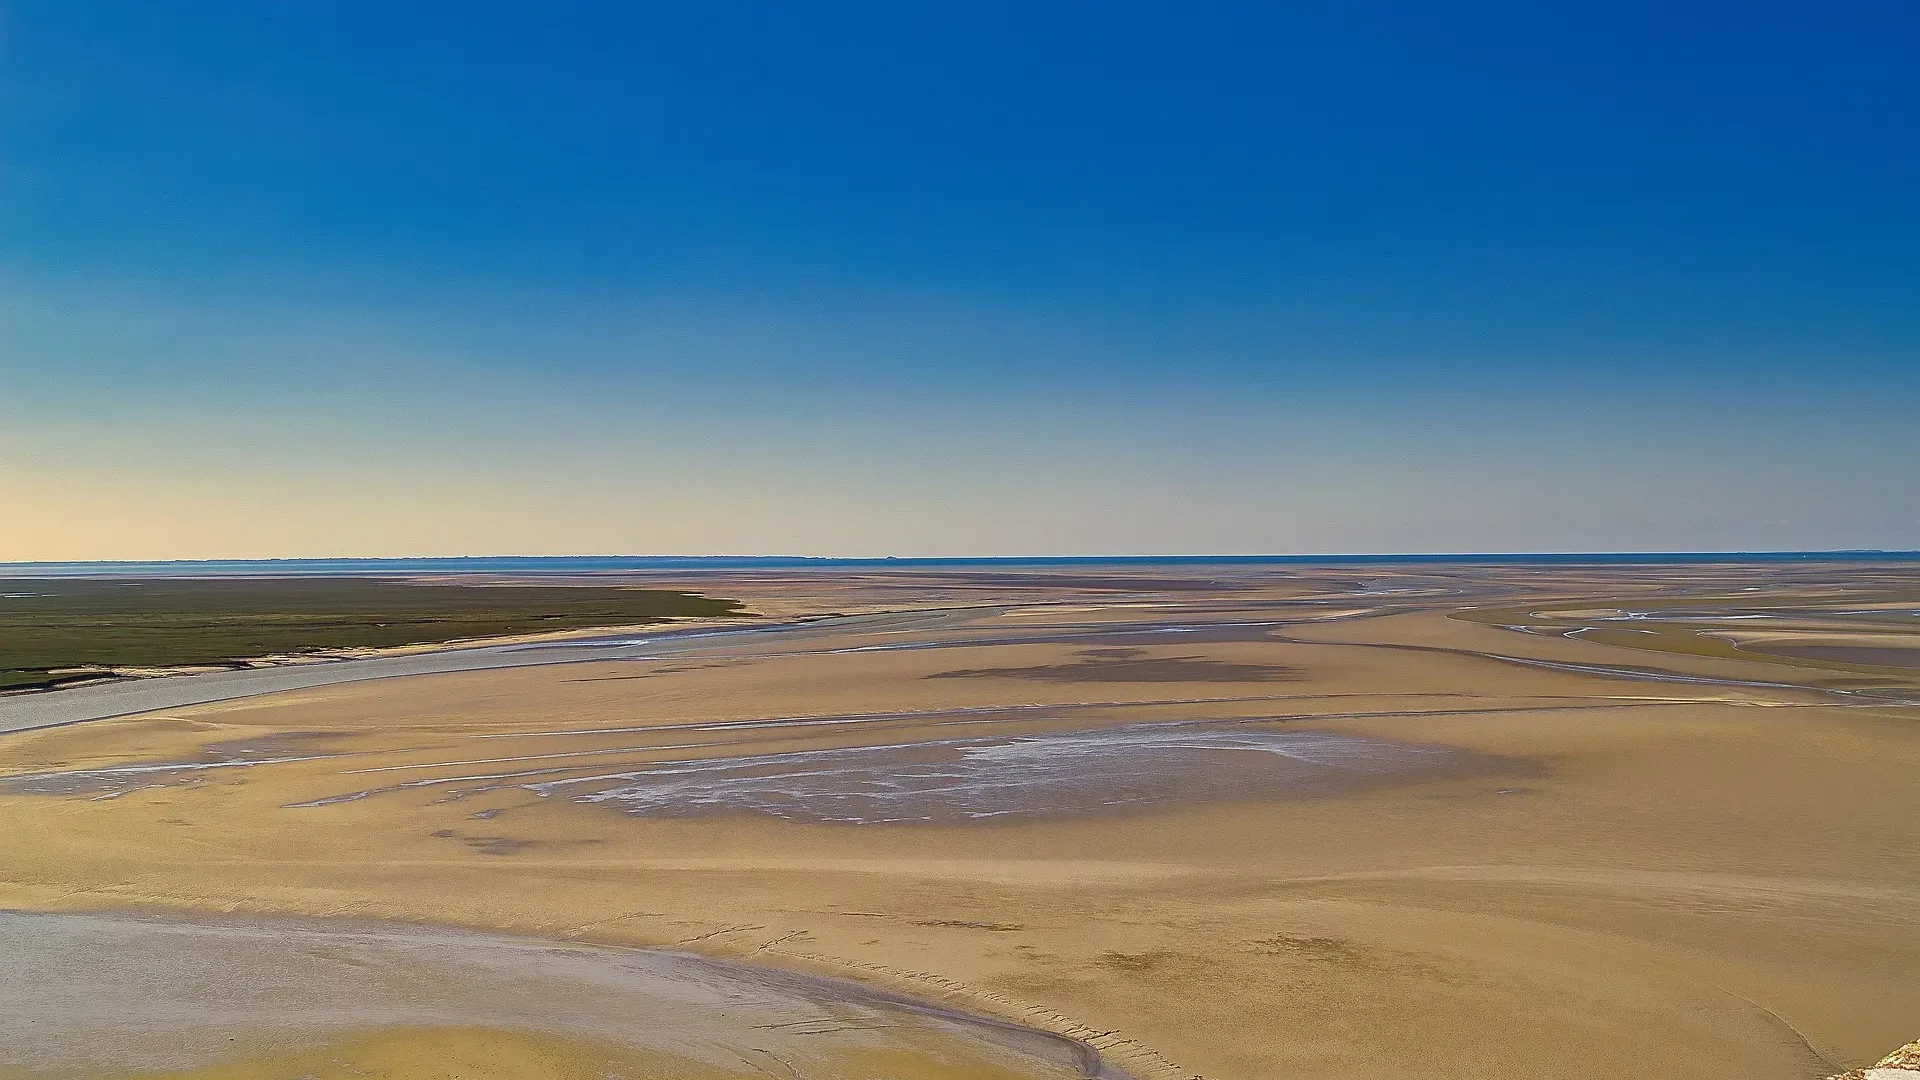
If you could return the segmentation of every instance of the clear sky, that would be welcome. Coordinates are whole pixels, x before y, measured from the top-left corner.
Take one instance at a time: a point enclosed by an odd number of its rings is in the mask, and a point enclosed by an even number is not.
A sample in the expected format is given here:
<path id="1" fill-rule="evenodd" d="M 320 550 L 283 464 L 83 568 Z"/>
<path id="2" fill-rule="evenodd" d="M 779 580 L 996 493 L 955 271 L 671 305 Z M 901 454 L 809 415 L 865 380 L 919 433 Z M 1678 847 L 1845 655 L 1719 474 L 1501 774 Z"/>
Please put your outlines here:
<path id="1" fill-rule="evenodd" d="M 1076 554 L 1920 548 L 1920 7 L 1910 3 L 1269 3 L 647 4 L 0 0 L 0 559 L 529 554 Z"/>

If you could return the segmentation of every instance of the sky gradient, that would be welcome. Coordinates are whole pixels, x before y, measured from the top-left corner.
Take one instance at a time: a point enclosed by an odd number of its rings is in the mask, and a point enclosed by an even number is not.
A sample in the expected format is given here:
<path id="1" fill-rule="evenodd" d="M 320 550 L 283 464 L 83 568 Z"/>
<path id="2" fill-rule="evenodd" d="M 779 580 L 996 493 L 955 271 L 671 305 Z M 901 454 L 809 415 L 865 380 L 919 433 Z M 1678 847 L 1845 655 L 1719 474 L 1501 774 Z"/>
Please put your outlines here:
<path id="1" fill-rule="evenodd" d="M 539 554 L 948 555 L 1920 548 L 1920 10 L 1908 4 L 1222 4 L 712 5 L 0 2 L 0 560 Z"/>

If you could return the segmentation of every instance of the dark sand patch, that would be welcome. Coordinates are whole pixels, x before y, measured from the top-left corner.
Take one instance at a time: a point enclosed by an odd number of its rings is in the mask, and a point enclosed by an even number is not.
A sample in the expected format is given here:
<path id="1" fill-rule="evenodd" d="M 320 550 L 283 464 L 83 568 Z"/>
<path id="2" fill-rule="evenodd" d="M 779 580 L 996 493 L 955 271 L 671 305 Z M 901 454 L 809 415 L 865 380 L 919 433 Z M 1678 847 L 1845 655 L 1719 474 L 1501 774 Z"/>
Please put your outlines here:
<path id="1" fill-rule="evenodd" d="M 1741 646 L 1742 650 L 1782 658 L 1855 665 L 1920 669 L 1920 647 L 1808 644 L 1770 642 L 1763 645 L 1755 644 Z"/>
<path id="2" fill-rule="evenodd" d="M 0 795 L 73 796 L 114 797 L 134 790 L 198 783 L 225 770 L 338 757 L 342 755 L 324 750 L 317 745 L 337 735 L 329 732 L 289 732 L 209 744 L 193 760 L 136 762 L 93 768 L 46 770 L 0 776 Z"/>
<path id="3" fill-rule="evenodd" d="M 1104 646 L 1121 647 L 1272 642 L 1278 640 L 1274 633 L 1289 624 L 1284 619 L 1242 622 L 1116 623 L 1088 623 L 1044 628 L 1046 632 L 1024 637 L 980 642 L 984 644 L 1012 644 L 1017 645 L 1098 643 Z M 956 641 L 956 645 L 968 645 L 967 641 Z"/>
<path id="4" fill-rule="evenodd" d="M 1076 663 L 954 670 L 925 676 L 932 679 L 973 678 L 1009 678 L 1056 682 L 1263 682 L 1295 680 L 1302 674 L 1299 669 L 1285 665 L 1233 663 L 1194 655 L 1154 657 L 1137 648 L 1104 648 L 1081 652 Z"/>
<path id="5" fill-rule="evenodd" d="M 928 583 L 951 582 L 968 585 L 1099 592 L 1195 592 L 1228 591 L 1244 587 L 1244 582 L 1199 577 L 1062 575 L 1009 573 L 959 573 L 927 576 Z"/>

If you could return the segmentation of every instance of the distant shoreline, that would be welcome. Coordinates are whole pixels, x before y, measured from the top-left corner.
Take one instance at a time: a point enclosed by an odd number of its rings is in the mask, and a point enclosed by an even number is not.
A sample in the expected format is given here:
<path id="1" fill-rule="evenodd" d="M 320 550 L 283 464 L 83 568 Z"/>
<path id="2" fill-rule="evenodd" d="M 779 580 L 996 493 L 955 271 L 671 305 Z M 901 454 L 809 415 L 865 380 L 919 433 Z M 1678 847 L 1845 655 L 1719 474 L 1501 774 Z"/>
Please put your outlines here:
<path id="1" fill-rule="evenodd" d="M 426 644 L 299 662 L 276 663 L 141 677 L 110 677 L 78 685 L 14 691 L 0 696 L 0 735 L 92 722 L 124 716 L 238 700 L 284 692 L 426 674 L 444 674 L 622 659 L 685 646 L 686 642 L 718 634 L 751 633 L 803 627 L 815 620 L 783 621 L 748 615 L 730 618 L 694 619 L 639 627 L 640 637 L 621 632 L 623 627 L 611 626 L 576 634 L 522 635 L 438 645 Z"/>
<path id="2" fill-rule="evenodd" d="M 762 615 L 744 614 L 711 618 L 669 617 L 650 621 L 540 632 L 516 633 L 376 647 L 346 647 L 297 652 L 269 653 L 223 661 L 176 665 L 126 665 L 74 672 L 50 684 L 0 687 L 0 705 L 9 697 L 49 694 L 95 686 L 192 676 L 338 664 L 347 662 L 526 645 L 564 645 L 576 642 L 592 643 L 612 637 L 671 636 L 717 629 L 753 628 L 766 621 Z"/>
<path id="3" fill-rule="evenodd" d="M 1421 564 L 1664 565 L 1714 563 L 1784 563 L 1807 562 L 1862 563 L 1920 561 L 1920 550 L 1846 550 L 1719 552 L 1425 553 L 1238 555 L 889 557 L 733 556 L 464 556 L 442 557 L 33 562 L 0 562 L 0 579 L 84 576 L 255 576 L 657 572 L 706 570 L 894 568 L 929 569 L 981 567 L 1134 566 L 1287 566 L 1392 565 Z"/>

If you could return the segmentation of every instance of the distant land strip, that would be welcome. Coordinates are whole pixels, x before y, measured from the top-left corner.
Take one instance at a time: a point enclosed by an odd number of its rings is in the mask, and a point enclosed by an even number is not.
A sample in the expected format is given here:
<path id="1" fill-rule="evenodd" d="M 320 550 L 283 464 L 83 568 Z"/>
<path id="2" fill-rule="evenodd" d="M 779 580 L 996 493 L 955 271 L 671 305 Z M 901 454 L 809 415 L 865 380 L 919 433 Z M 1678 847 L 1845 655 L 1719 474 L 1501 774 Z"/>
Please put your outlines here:
<path id="1" fill-rule="evenodd" d="M 717 556 L 491 556 L 50 562 L 0 562 L 0 578 L 119 576 L 266 576 L 473 573 L 577 573 L 639 571 L 768 569 L 923 568 L 1090 566 L 1236 566 L 1445 564 L 1648 565 L 1723 563 L 1833 562 L 1920 562 L 1920 550 L 1851 549 L 1847 550 L 1717 552 L 1545 552 L 1150 555 L 916 557 Z"/>
<path id="2" fill-rule="evenodd" d="M 175 577 L 137 579 L 0 577 L 0 691 L 44 689 L 158 669 L 244 666 L 261 658 L 310 655 L 655 623 L 675 618 L 718 618 L 743 615 L 740 602 L 684 592 L 597 584 L 481 584 L 342 577 L 205 578 Z"/>

